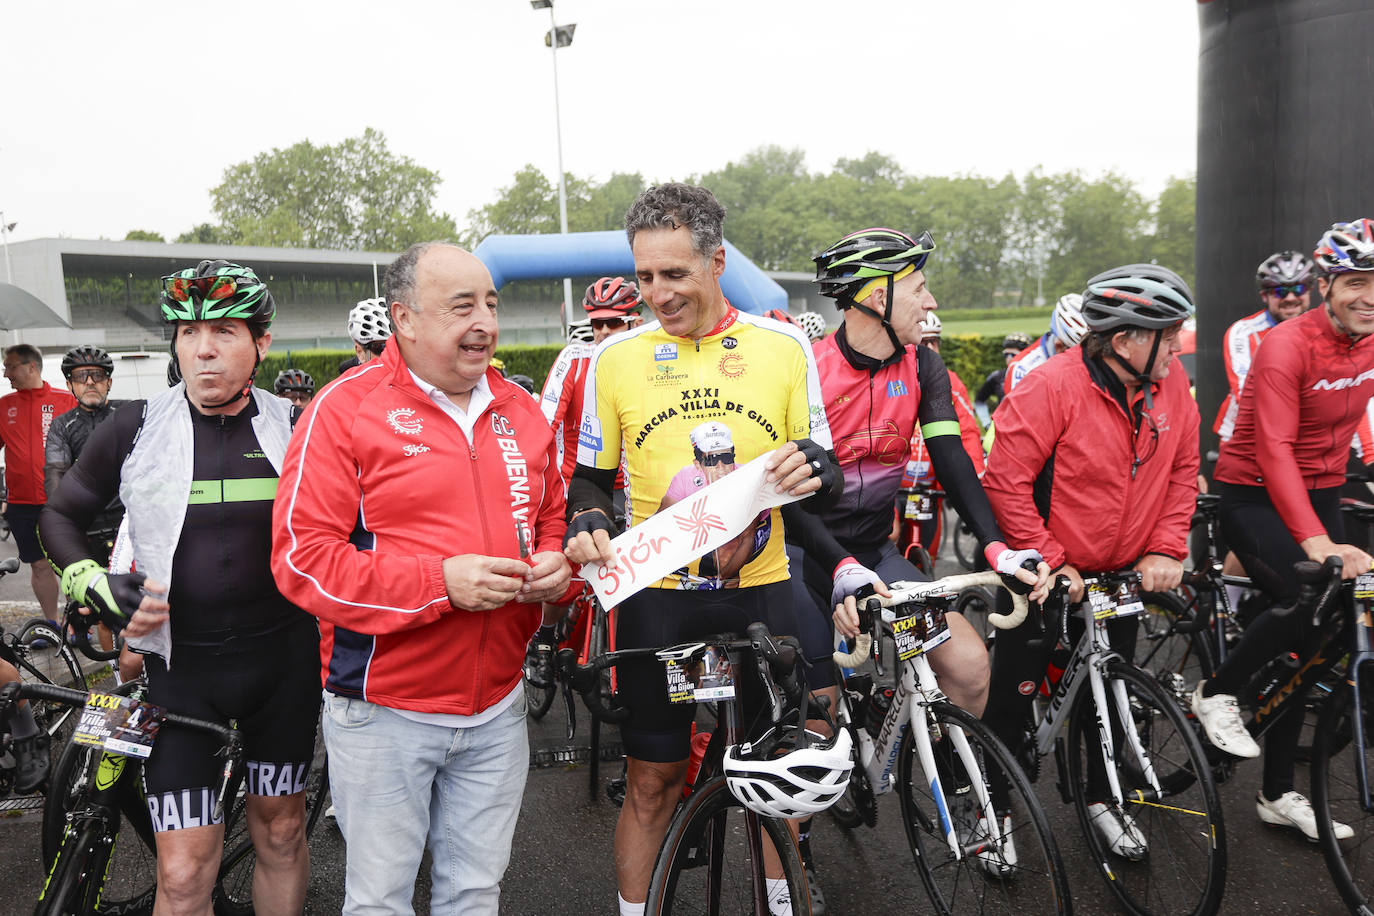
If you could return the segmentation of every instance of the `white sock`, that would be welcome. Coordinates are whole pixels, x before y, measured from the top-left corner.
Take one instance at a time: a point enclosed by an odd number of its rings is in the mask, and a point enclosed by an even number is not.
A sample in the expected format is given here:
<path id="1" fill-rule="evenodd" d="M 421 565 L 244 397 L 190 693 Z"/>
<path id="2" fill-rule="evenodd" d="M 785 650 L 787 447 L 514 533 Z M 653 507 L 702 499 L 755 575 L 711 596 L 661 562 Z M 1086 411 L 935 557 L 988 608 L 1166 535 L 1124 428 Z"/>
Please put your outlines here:
<path id="1" fill-rule="evenodd" d="M 786 878 L 772 879 L 766 877 L 765 884 L 770 916 L 792 916 L 793 912 Z"/>
<path id="2" fill-rule="evenodd" d="M 631 903 L 617 893 L 619 912 L 619 916 L 643 916 L 645 909 L 645 902 Z"/>

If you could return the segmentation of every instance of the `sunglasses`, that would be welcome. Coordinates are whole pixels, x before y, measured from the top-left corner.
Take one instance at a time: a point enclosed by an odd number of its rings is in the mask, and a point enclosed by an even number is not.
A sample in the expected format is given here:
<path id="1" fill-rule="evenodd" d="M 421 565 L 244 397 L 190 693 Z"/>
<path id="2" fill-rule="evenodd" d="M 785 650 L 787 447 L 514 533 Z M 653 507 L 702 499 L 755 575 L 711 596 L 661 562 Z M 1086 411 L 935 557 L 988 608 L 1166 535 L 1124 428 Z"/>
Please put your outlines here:
<path id="1" fill-rule="evenodd" d="M 1266 287 L 1266 292 L 1279 299 L 1285 298 L 1289 295 L 1302 296 L 1308 291 L 1309 285 L 1305 283 L 1292 284 L 1294 285 Z"/>
<path id="2" fill-rule="evenodd" d="M 229 276 L 195 277 L 168 276 L 162 278 L 163 289 L 174 301 L 187 302 L 193 295 L 201 300 L 220 300 L 233 296 L 237 290 L 238 278 Z"/>
<path id="3" fill-rule="evenodd" d="M 709 467 L 724 463 L 734 463 L 735 459 L 735 454 L 733 450 L 714 453 L 704 455 L 701 459 L 702 466 Z"/>
<path id="4" fill-rule="evenodd" d="M 111 377 L 102 369 L 77 369 L 72 372 L 70 378 L 73 382 L 83 384 L 97 384 L 107 380 Z"/>
<path id="5" fill-rule="evenodd" d="M 614 330 L 624 328 L 627 323 L 624 319 L 615 318 L 617 319 L 590 319 L 591 326 L 595 329 L 610 329 Z"/>

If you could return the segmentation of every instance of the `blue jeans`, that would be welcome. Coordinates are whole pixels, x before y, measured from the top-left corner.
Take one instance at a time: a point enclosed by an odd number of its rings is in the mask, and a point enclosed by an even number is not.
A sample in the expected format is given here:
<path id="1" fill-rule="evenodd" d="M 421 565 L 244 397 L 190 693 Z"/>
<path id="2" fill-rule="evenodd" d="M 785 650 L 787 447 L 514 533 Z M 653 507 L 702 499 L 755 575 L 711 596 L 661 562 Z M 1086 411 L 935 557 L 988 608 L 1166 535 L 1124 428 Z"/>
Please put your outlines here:
<path id="1" fill-rule="evenodd" d="M 323 732 L 329 756 L 331 794 L 347 849 L 345 915 L 412 914 L 412 896 L 422 854 L 427 839 L 433 860 L 431 910 L 435 914 L 498 913 L 499 883 L 506 869 L 529 766 L 529 749 L 523 697 L 518 697 L 509 709 L 482 725 L 457 729 L 413 722 L 384 706 L 326 694 Z"/>

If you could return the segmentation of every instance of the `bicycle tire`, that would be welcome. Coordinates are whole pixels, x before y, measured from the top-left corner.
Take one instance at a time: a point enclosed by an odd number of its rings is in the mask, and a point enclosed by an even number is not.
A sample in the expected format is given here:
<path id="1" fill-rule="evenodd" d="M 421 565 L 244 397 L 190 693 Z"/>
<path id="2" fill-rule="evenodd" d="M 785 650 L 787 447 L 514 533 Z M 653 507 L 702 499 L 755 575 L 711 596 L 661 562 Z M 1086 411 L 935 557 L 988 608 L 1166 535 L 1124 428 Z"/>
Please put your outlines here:
<path id="1" fill-rule="evenodd" d="M 1211 678 L 1215 673 L 1215 652 L 1209 640 L 1213 638 L 1211 631 L 1206 629 L 1193 633 L 1178 633 L 1178 621 L 1191 618 L 1196 609 L 1197 601 L 1187 602 L 1175 593 L 1143 593 L 1141 597 L 1145 610 L 1140 616 L 1140 629 L 1134 661 L 1137 667 L 1151 674 L 1184 709 L 1188 709 L 1192 691 L 1199 680 Z"/>
<path id="2" fill-rule="evenodd" d="M 1081 690 L 1070 713 L 1066 749 L 1069 786 L 1085 838 L 1104 879 L 1125 910 L 1138 916 L 1210 916 L 1219 910 L 1224 890 L 1227 862 L 1225 831 L 1219 795 L 1197 733 L 1173 697 L 1149 674 L 1117 659 L 1107 664 L 1106 685 L 1118 777 L 1126 800 L 1124 807 L 1148 846 L 1143 858 L 1133 862 L 1111 852 L 1094 827 L 1089 805 L 1106 791 L 1090 783 L 1105 783 L 1105 777 L 1091 780 L 1088 754 L 1099 760 L 1100 748 L 1091 690 Z M 1129 748 L 1114 699 L 1116 683 L 1124 686 L 1131 719 L 1142 746 L 1165 792 L 1159 800 L 1148 800 L 1138 791 L 1147 787 L 1141 762 Z"/>
<path id="3" fill-rule="evenodd" d="M 945 786 L 944 799 L 937 800 L 921 767 L 913 735 L 908 729 L 899 748 L 898 786 L 903 820 L 914 861 L 934 910 L 939 914 L 1038 913 L 1068 914 L 1072 912 L 1067 877 L 1049 822 L 1030 784 L 1002 742 L 979 719 L 949 703 L 935 703 L 929 708 L 936 765 Z M 977 778 L 986 786 L 989 762 L 1008 776 L 1012 835 L 1016 857 L 1009 875 L 994 875 L 985 869 L 977 855 L 953 856 L 940 823 L 938 808 L 944 806 L 964 847 L 970 845 L 979 813 L 972 789 L 974 774 L 967 773 L 952 736 L 961 731 L 978 762 Z"/>
<path id="4" fill-rule="evenodd" d="M 96 912 L 100 896 L 99 883 L 91 880 L 91 876 L 103 871 L 101 859 L 105 857 L 97 823 L 88 823 L 63 846 L 63 854 L 51 869 L 42 889 L 35 910 L 35 916 L 66 916 Z"/>
<path id="5" fill-rule="evenodd" d="M 256 858 L 255 849 L 247 830 L 245 801 L 241 790 L 226 820 L 224 849 L 213 895 L 214 912 L 219 916 L 253 916 L 252 889 Z M 317 733 L 315 758 L 307 784 L 305 834 L 307 844 L 328 804 L 328 759 L 324 749 L 322 736 Z"/>
<path id="6" fill-rule="evenodd" d="M 747 914 L 753 910 L 752 867 L 746 838 L 745 809 L 730 791 L 723 776 L 717 776 L 698 785 L 672 819 L 652 872 L 645 912 L 651 916 L 692 916 L 699 913 Z M 795 914 L 810 913 L 809 890 L 795 841 L 784 821 L 760 817 L 759 822 L 765 838 L 778 850 Z M 719 876 L 717 900 L 710 899 L 708 884 L 711 873 Z"/>
<path id="7" fill-rule="evenodd" d="M 1325 705 L 1315 737 L 1311 770 L 1313 805 L 1322 852 L 1334 884 L 1352 913 L 1368 913 L 1374 904 L 1374 815 L 1364 811 L 1361 801 L 1361 792 L 1354 766 L 1354 754 L 1362 754 L 1367 768 L 1374 768 L 1374 739 L 1369 730 L 1374 718 L 1370 713 L 1368 689 L 1362 699 L 1365 734 L 1364 748 L 1352 749 L 1351 692 L 1346 688 L 1332 696 Z M 1355 831 L 1354 837 L 1342 843 L 1335 838 L 1332 826 L 1333 819 L 1346 823 Z"/>
<path id="8" fill-rule="evenodd" d="M 118 775 L 120 790 L 116 839 L 96 912 L 151 913 L 156 887 L 156 858 L 152 827 L 142 790 L 141 763 L 135 758 L 124 757 L 124 771 Z M 51 862 L 61 844 L 67 825 L 67 814 L 84 795 L 88 782 L 98 770 L 102 753 L 100 749 L 69 743 L 65 747 L 50 780 L 50 786 L 42 814 L 41 841 L 45 866 Z M 127 696 L 137 684 L 129 682 L 112 692 Z"/>
<path id="9" fill-rule="evenodd" d="M 995 598 L 991 590 L 982 586 L 972 586 L 960 592 L 955 600 L 953 610 L 962 614 L 987 645 L 992 641 L 995 629 L 988 621 L 988 617 L 995 609 Z"/>
<path id="10" fill-rule="evenodd" d="M 536 721 L 541 720 L 549 711 L 555 698 L 557 690 L 556 682 L 543 687 L 535 686 L 526 675 L 523 680 L 527 712 L 528 717 Z"/>
<path id="11" fill-rule="evenodd" d="M 953 551 L 961 567 L 966 570 L 973 571 L 980 553 L 977 538 L 969 527 L 956 515 L 957 524 L 950 526 L 950 538 Z"/>
<path id="12" fill-rule="evenodd" d="M 79 665 L 55 628 L 45 619 L 35 618 L 26 622 L 19 630 L 14 645 L 15 663 L 20 672 L 21 682 L 26 684 L 41 683 L 82 690 L 87 689 Z M 52 771 L 74 729 L 81 709 L 41 699 L 29 699 L 29 704 L 39 728 L 49 736 L 49 784 Z"/>

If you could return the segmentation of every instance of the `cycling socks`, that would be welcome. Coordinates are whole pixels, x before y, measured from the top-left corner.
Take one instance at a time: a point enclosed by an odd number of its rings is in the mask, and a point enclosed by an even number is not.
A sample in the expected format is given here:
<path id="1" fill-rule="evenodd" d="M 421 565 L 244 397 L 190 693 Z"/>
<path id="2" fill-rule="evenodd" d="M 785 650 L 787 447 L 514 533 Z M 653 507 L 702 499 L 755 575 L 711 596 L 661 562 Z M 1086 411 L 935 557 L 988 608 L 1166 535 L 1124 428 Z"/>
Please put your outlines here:
<path id="1" fill-rule="evenodd" d="M 810 845 L 810 835 L 812 819 L 810 816 L 798 822 L 798 843 L 801 859 L 804 865 L 812 866 L 814 867 Z"/>
<path id="2" fill-rule="evenodd" d="M 618 908 L 619 916 L 643 916 L 645 909 L 645 902 L 633 903 L 626 901 L 623 897 L 618 894 Z"/>
<path id="3" fill-rule="evenodd" d="M 39 729 L 36 723 L 31 706 L 26 703 L 18 708 L 10 724 L 12 738 L 17 740 L 31 737 L 39 733 Z"/>

